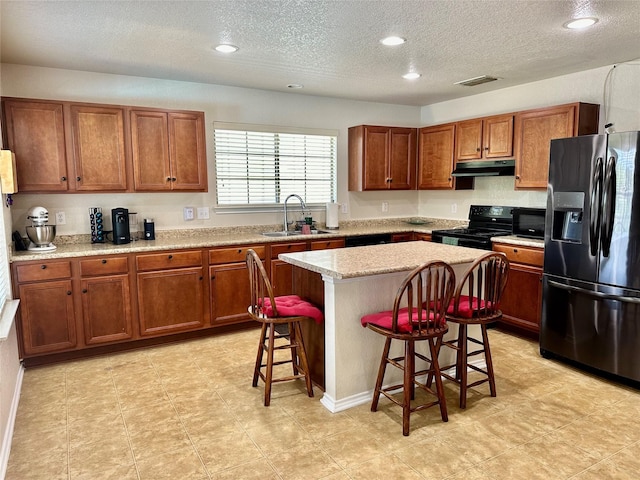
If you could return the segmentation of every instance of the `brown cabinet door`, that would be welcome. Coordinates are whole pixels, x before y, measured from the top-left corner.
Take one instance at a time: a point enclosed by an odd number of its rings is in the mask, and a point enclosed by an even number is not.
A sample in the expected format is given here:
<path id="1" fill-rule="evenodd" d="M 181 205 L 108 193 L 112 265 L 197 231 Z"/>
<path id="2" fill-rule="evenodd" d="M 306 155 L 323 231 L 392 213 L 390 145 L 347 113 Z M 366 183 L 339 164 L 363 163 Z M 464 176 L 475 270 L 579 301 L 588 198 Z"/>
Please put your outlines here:
<path id="1" fill-rule="evenodd" d="M 204 126 L 204 114 L 199 112 L 192 113 L 169 113 L 168 117 L 172 186 L 173 190 L 207 191 L 207 171 Z"/>
<path id="2" fill-rule="evenodd" d="M 250 292 L 249 277 L 246 263 L 241 263 L 221 264 L 210 267 L 212 324 L 219 325 L 242 322 L 246 321 L 250 319 L 247 310 L 250 300 Z"/>
<path id="3" fill-rule="evenodd" d="M 81 191 L 127 191 L 127 177 L 126 170 L 127 166 L 124 121 L 124 109 L 116 107 L 101 107 L 78 105 L 70 105 L 74 156 L 75 177 L 71 179 L 75 185 L 75 189 Z"/>
<path id="4" fill-rule="evenodd" d="M 131 309 L 129 277 L 125 274 L 82 279 L 81 285 L 82 311 L 85 341 L 87 345 L 119 341 L 131 339 L 133 335 Z"/>
<path id="5" fill-rule="evenodd" d="M 451 174 L 454 168 L 454 142 L 455 124 L 449 124 L 433 127 L 426 127 L 419 130 L 419 136 L 418 157 L 419 161 L 418 172 L 418 189 L 452 189 L 454 185 L 453 178 Z"/>
<path id="6" fill-rule="evenodd" d="M 67 159 L 65 139 L 63 105 L 59 103 L 53 103 L 4 100 L 3 105 L 5 123 L 4 127 L 7 143 L 7 147 L 15 153 L 18 185 L 18 192 L 65 192 L 68 188 Z"/>
<path id="7" fill-rule="evenodd" d="M 149 336 L 196 329 L 206 325 L 204 294 L 204 267 L 149 272 L 137 274 L 140 335 Z"/>
<path id="8" fill-rule="evenodd" d="M 131 133 L 134 186 L 135 190 L 151 191 L 171 190 L 172 181 L 169 154 L 169 137 L 167 113 L 158 111 L 132 110 L 130 114 L 131 122 Z"/>
<path id="9" fill-rule="evenodd" d="M 456 125 L 456 158 L 459 160 L 473 160 L 482 158 L 482 142 L 483 138 L 482 133 L 483 122 L 482 119 L 467 120 L 469 121 L 458 122 Z"/>
<path id="10" fill-rule="evenodd" d="M 58 352 L 75 349 L 77 344 L 74 307 L 73 302 L 71 280 L 66 280 L 18 285 L 18 290 L 20 298 L 20 324 L 22 335 L 22 345 L 25 355 L 32 355 Z"/>
<path id="11" fill-rule="evenodd" d="M 525 329 L 532 332 L 538 333 L 540 324 L 542 293 L 542 268 L 514 263 L 511 263 L 509 272 L 507 285 L 503 294 L 501 302 L 501 309 L 503 313 L 502 321 L 509 324 Z"/>
<path id="12" fill-rule="evenodd" d="M 501 115 L 485 118 L 483 121 L 483 158 L 489 159 L 493 158 L 512 157 L 513 153 L 514 125 L 514 115 Z"/>
<path id="13" fill-rule="evenodd" d="M 389 176 L 388 188 L 395 190 L 407 190 L 416 188 L 416 129 L 412 128 L 390 128 L 390 135 L 389 168 L 388 166 Z"/>
<path id="14" fill-rule="evenodd" d="M 571 137 L 575 135 L 575 127 L 576 105 L 569 105 L 555 108 L 543 109 L 522 113 L 516 115 L 515 137 L 517 141 L 516 147 L 515 188 L 533 188 L 546 189 L 548 184 L 548 172 L 550 149 L 550 143 L 551 139 Z"/>
<path id="15" fill-rule="evenodd" d="M 293 265 L 278 259 L 271 260 L 270 271 L 271 282 L 273 290 L 274 296 L 290 295 L 294 293 L 293 282 Z"/>
<path id="16" fill-rule="evenodd" d="M 390 139 L 390 129 L 387 127 L 366 126 L 364 129 L 364 151 L 362 160 L 363 164 L 363 190 L 384 190 L 388 189 L 389 180 L 388 163 L 388 158 Z"/>

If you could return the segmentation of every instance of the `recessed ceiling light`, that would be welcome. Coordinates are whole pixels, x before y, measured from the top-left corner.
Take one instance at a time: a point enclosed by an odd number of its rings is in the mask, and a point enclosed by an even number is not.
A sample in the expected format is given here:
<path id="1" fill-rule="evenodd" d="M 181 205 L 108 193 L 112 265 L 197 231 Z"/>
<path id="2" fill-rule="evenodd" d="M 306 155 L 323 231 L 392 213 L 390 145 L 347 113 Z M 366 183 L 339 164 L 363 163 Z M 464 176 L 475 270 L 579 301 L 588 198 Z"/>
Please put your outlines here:
<path id="1" fill-rule="evenodd" d="M 292 83 L 293 84 L 288 84 L 287 87 L 291 89 L 302 89 L 304 86 L 302 84 L 298 84 Z"/>
<path id="2" fill-rule="evenodd" d="M 565 23 L 563 27 L 570 29 L 580 29 L 588 27 L 593 25 L 597 23 L 598 19 L 593 17 L 586 17 L 572 20 Z"/>
<path id="3" fill-rule="evenodd" d="M 229 44 L 221 44 L 217 46 L 216 45 L 215 50 L 222 53 L 233 53 L 239 50 L 237 46 Z"/>
<path id="4" fill-rule="evenodd" d="M 410 73 L 404 74 L 402 77 L 405 79 L 409 80 L 413 80 L 417 79 L 421 77 L 421 73 L 411 72 Z"/>
<path id="5" fill-rule="evenodd" d="M 400 45 L 406 42 L 406 39 L 403 38 L 398 36 L 390 36 L 380 40 L 380 43 L 387 46 L 395 46 Z"/>

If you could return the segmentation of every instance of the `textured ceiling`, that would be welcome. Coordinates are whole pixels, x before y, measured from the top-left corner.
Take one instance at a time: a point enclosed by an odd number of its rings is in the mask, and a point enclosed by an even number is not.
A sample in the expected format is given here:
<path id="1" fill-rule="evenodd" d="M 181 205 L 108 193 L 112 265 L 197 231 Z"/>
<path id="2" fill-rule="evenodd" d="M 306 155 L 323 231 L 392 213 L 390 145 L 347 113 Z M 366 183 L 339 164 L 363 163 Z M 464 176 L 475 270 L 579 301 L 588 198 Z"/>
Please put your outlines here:
<path id="1" fill-rule="evenodd" d="M 640 58 L 640 0 L 591 0 L 295 0 L 171 1 L 57 1 L 1 0 L 1 62 L 188 81 L 418 106 Z M 563 23 L 578 16 L 597 16 L 600 21 L 588 31 L 570 31 L 562 27 Z M 474 87 L 453 86 L 454 82 L 485 74 L 500 77 L 498 81 Z M 395 47 L 383 47 L 378 40 L 392 34 L 407 38 L 407 44 Z M 211 49 L 223 41 L 240 46 L 238 53 L 223 55 Z M 423 75 L 416 81 L 406 81 L 400 76 L 411 70 Z M 293 83 L 305 85 L 300 91 L 286 88 Z"/>

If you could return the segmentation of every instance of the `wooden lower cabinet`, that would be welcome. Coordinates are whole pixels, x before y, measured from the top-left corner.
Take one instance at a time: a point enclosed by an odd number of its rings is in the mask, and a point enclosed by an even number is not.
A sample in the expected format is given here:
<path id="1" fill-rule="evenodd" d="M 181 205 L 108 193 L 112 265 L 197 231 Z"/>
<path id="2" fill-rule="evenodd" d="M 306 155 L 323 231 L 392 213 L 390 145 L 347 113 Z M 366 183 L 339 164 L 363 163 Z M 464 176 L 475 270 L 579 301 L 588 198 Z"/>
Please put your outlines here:
<path id="1" fill-rule="evenodd" d="M 108 276 L 85 278 L 81 280 L 81 289 L 82 311 L 85 344 L 92 345 L 127 340 L 133 338 L 129 274 L 124 274 Z"/>
<path id="2" fill-rule="evenodd" d="M 74 304 L 71 262 L 67 260 L 53 260 L 49 261 L 16 263 L 12 265 L 14 289 L 20 300 L 17 325 L 20 341 L 20 349 L 22 357 L 62 352 L 75 349 L 77 345 L 76 313 Z"/>
<path id="3" fill-rule="evenodd" d="M 533 333 L 539 333 L 541 314 L 543 262 L 543 248 L 525 247 L 494 243 L 493 250 L 505 253 L 510 262 L 510 269 L 507 284 L 501 302 L 501 309 L 503 313 L 502 323 Z"/>
<path id="4" fill-rule="evenodd" d="M 24 355 L 34 355 L 59 352 L 73 349 L 77 346 L 75 312 L 74 308 L 72 283 L 70 279 L 23 284 L 19 285 L 18 290 L 20 301 L 20 328 L 22 339 L 22 347 Z"/>
<path id="5" fill-rule="evenodd" d="M 249 277 L 246 262 L 246 253 L 249 248 L 253 249 L 263 261 L 266 257 L 266 247 L 262 245 L 254 245 L 215 249 L 209 251 L 209 262 L 211 321 L 213 326 L 245 322 L 250 320 L 247 310 L 250 300 L 250 292 Z"/>
<path id="6" fill-rule="evenodd" d="M 419 241 L 418 240 L 426 241 L 430 242 L 432 240 L 432 236 L 431 234 L 423 233 L 414 233 L 413 236 L 413 240 Z"/>
<path id="7" fill-rule="evenodd" d="M 271 253 L 270 258 L 270 280 L 272 285 L 274 296 L 289 295 L 293 293 L 293 266 L 277 258 L 280 253 L 289 253 L 307 251 L 307 242 L 294 242 L 296 243 L 272 244 L 270 249 Z"/>
<path id="8" fill-rule="evenodd" d="M 138 316 L 141 336 L 148 336 L 200 328 L 206 326 L 205 293 L 204 267 L 184 268 L 137 273 L 138 299 Z"/>

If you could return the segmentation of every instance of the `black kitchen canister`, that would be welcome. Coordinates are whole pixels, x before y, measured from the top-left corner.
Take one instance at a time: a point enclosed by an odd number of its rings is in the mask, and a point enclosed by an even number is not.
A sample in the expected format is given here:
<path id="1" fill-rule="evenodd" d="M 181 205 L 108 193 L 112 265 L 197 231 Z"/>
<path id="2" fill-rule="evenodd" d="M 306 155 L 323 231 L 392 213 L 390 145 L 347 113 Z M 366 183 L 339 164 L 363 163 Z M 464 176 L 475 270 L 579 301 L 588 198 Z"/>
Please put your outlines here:
<path id="1" fill-rule="evenodd" d="M 154 222 L 153 218 L 145 218 L 144 221 L 144 239 L 147 240 L 155 240 L 155 235 Z"/>

